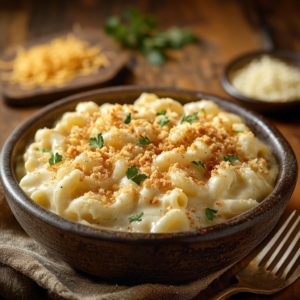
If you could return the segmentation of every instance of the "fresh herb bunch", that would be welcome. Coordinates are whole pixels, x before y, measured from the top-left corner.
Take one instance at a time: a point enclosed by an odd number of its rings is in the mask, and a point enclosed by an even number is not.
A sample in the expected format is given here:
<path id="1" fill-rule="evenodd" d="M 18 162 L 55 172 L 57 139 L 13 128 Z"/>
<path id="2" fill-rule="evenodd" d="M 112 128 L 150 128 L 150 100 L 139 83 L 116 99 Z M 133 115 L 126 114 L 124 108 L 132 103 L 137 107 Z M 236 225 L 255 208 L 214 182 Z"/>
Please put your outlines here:
<path id="1" fill-rule="evenodd" d="M 137 49 L 146 56 L 148 62 L 155 65 L 161 65 L 166 61 L 165 49 L 170 48 L 179 48 L 187 44 L 195 41 L 195 37 L 193 33 L 190 29 L 181 29 L 173 27 L 166 31 L 158 30 L 155 17 L 151 15 L 141 15 L 135 8 L 131 8 L 124 11 L 123 15 L 126 22 L 124 23 L 116 16 L 110 17 L 107 21 L 104 30 L 106 34 L 111 36 L 124 47 L 128 48 Z"/>

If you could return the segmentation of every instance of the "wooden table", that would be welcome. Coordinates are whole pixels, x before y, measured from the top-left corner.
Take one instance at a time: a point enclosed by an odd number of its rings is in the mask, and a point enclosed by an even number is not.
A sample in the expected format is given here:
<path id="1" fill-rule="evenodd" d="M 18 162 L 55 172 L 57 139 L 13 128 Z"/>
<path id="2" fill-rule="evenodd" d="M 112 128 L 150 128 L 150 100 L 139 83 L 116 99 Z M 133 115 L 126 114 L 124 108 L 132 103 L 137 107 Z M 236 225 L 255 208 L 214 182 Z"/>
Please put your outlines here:
<path id="1" fill-rule="evenodd" d="M 126 7 L 135 6 L 144 13 L 151 13 L 155 15 L 161 28 L 167 28 L 172 26 L 189 27 L 193 29 L 199 39 L 196 44 L 187 46 L 181 50 L 173 50 L 168 53 L 169 58 L 167 63 L 161 67 L 149 65 L 142 56 L 133 51 L 125 50 L 123 55 L 127 61 L 127 67 L 129 71 L 123 79 L 122 84 L 131 84 L 148 86 L 173 87 L 195 90 L 219 95 L 231 99 L 220 86 L 220 78 L 225 66 L 230 60 L 243 53 L 268 47 L 268 41 L 261 29 L 260 23 L 254 1 L 223 0 L 204 1 L 190 0 L 186 1 L 174 0 L 165 0 L 155 1 L 145 0 L 137 1 L 133 0 L 119 1 L 115 0 L 105 1 L 90 0 L 64 1 L 57 0 L 45 1 L 0 1 L 0 51 L 9 46 L 13 46 L 49 33 L 65 30 L 71 30 L 74 23 L 79 23 L 83 28 L 90 27 L 102 28 L 107 17 L 116 14 L 120 14 Z M 276 47 L 300 51 L 300 1 L 276 1 L 259 1 L 258 5 L 266 22 L 272 29 Z M 0 149 L 9 135 L 16 126 L 36 111 L 40 107 L 24 108 L 17 108 L 6 106 L 0 98 Z M 292 119 L 284 115 L 279 119 L 272 119 L 294 149 L 299 162 L 300 154 L 300 117 Z M 271 296 L 256 295 L 245 293 L 234 296 L 229 299 L 300 299 L 300 278 L 296 283 L 279 293 Z M 199 299 L 206 299 L 215 292 L 229 285 L 233 280 L 233 274 L 248 261 L 244 260 L 225 274 L 197 297 Z M 292 210 L 297 209 L 300 213 L 300 184 L 298 184 L 282 219 L 285 219 Z"/>

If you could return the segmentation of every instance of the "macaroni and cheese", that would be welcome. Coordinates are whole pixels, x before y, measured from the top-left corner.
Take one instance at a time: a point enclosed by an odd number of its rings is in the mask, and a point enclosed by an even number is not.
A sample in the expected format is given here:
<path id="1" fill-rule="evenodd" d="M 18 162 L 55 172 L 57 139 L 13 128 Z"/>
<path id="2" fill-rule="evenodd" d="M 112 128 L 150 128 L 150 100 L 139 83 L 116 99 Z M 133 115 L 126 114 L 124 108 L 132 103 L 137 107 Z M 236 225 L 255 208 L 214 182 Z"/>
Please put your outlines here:
<path id="1" fill-rule="evenodd" d="M 99 228 L 133 232 L 167 232 L 191 230 L 219 223 L 236 216 L 254 207 L 272 192 L 278 172 L 277 164 L 269 149 L 257 139 L 240 116 L 222 111 L 215 102 L 204 100 L 183 105 L 170 98 L 159 98 L 154 94 L 143 93 L 132 105 L 106 104 L 99 106 L 93 102 L 78 103 L 75 112 L 66 112 L 52 129 L 39 129 L 24 155 L 26 174 L 20 181 L 20 185 L 26 194 L 43 207 L 70 220 Z"/>

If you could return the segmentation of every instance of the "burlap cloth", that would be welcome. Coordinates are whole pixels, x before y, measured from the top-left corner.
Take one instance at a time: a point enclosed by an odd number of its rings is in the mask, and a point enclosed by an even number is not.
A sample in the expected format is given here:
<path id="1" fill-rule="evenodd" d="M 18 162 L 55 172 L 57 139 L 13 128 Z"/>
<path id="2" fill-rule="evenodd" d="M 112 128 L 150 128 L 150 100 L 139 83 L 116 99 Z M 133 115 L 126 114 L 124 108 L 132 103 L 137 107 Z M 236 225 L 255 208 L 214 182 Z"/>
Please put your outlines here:
<path id="1" fill-rule="evenodd" d="M 0 182 L 0 295 L 8 299 L 48 299 L 103 300 L 120 299 L 124 300 L 131 299 L 192 299 L 203 290 L 214 280 L 220 276 L 225 270 L 189 283 L 182 285 L 146 284 L 141 284 L 128 286 L 103 280 L 72 269 L 69 265 L 57 258 L 52 256 L 42 247 L 26 234 L 14 217 L 5 199 L 2 187 Z"/>

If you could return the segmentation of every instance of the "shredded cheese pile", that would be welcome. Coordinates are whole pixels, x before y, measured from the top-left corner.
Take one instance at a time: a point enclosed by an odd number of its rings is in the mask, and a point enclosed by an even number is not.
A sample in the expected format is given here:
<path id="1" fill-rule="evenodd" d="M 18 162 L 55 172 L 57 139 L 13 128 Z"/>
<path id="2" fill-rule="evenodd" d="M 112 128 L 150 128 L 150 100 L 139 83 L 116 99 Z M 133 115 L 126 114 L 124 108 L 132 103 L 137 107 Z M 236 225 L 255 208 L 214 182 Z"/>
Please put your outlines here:
<path id="1" fill-rule="evenodd" d="M 266 55 L 258 59 L 253 60 L 242 68 L 236 71 L 232 75 L 232 84 L 238 91 L 247 96 L 256 99 L 268 102 L 288 102 L 295 101 L 300 99 L 300 72 L 299 68 L 294 67 L 278 59 Z"/>
<path id="2" fill-rule="evenodd" d="M 93 73 L 97 73 L 100 67 L 106 67 L 110 65 L 107 55 L 101 52 L 101 47 L 98 45 L 91 47 L 89 43 L 76 38 L 73 34 L 69 34 L 66 38 L 58 38 L 54 39 L 48 44 L 36 45 L 27 50 L 23 49 L 18 50 L 16 58 L 11 62 L 12 72 L 4 73 L 3 79 L 8 79 L 13 83 L 17 83 L 21 84 L 22 88 L 28 89 L 32 89 L 38 86 L 62 86 L 77 76 L 81 75 L 85 76 Z M 7 63 L 1 62 L 0 66 L 7 68 Z"/>

